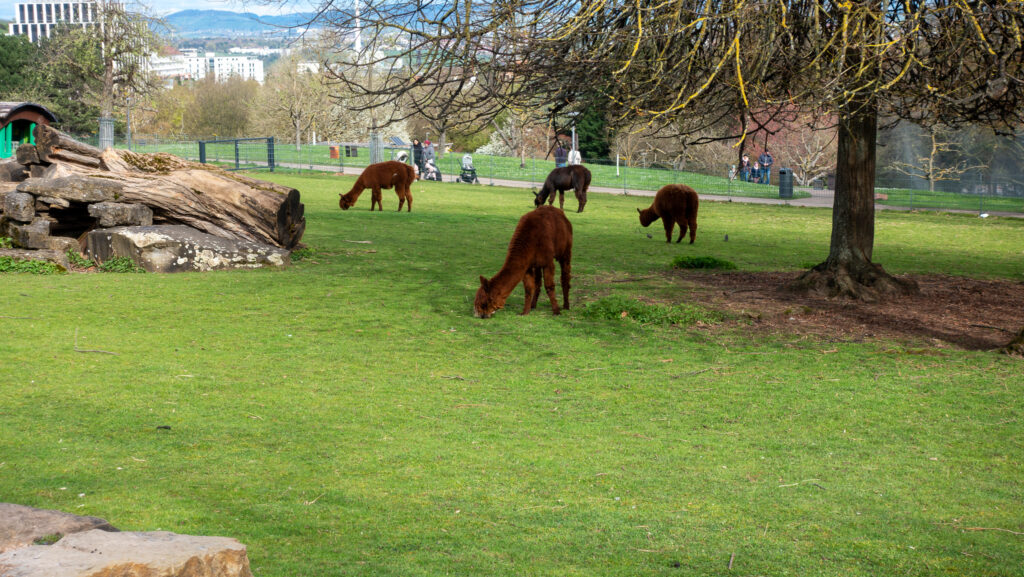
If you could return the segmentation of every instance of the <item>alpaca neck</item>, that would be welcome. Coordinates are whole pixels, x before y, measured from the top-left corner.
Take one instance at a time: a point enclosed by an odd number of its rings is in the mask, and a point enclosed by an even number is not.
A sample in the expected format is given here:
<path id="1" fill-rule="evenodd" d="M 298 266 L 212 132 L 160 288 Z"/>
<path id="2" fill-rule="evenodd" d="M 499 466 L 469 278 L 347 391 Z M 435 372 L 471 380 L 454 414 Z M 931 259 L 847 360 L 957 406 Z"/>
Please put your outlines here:
<path id="1" fill-rule="evenodd" d="M 508 296 L 523 279 L 527 267 L 523 264 L 506 262 L 502 269 L 493 277 L 489 281 L 492 297 L 499 298 L 504 301 Z"/>

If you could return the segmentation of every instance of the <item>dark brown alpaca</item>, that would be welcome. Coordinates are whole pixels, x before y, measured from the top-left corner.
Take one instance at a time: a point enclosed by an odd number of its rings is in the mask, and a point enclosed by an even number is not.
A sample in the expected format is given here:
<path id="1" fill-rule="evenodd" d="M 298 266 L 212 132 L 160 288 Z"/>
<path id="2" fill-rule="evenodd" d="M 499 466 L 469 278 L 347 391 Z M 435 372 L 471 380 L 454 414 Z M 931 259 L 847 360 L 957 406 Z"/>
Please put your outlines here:
<path id="1" fill-rule="evenodd" d="M 542 206 L 522 216 L 511 238 L 505 263 L 499 272 L 490 279 L 480 276 L 481 285 L 475 296 L 474 311 L 476 318 L 490 318 L 496 310 L 503 308 L 507 298 L 519 282 L 523 283 L 526 295 L 522 314 L 526 315 L 537 305 L 542 274 L 544 285 L 549 296 L 554 314 L 560 314 L 554 288 L 554 260 L 558 261 L 561 268 L 561 283 L 563 295 L 563 309 L 569 309 L 569 296 L 571 271 L 572 227 L 562 210 L 549 206 Z"/>
<path id="2" fill-rule="evenodd" d="M 579 203 L 577 212 L 582 212 L 587 201 L 587 193 L 591 180 L 591 172 L 582 165 L 569 166 L 556 168 L 549 173 L 540 191 L 535 194 L 535 206 L 540 206 L 546 201 L 553 206 L 556 190 L 559 197 L 560 208 L 564 209 L 564 191 L 573 189 Z"/>
<path id="3" fill-rule="evenodd" d="M 382 189 L 389 189 L 394 187 L 399 199 L 398 212 L 402 209 L 404 203 L 408 202 L 408 211 L 411 212 L 412 198 L 410 186 L 418 177 L 414 167 L 398 161 L 386 161 L 368 166 L 357 179 L 352 188 L 348 193 L 340 195 L 339 205 L 342 210 L 346 210 L 354 205 L 366 187 L 372 189 L 371 202 L 371 212 L 376 205 L 382 212 Z"/>
<path id="4" fill-rule="evenodd" d="M 660 218 L 663 220 L 667 242 L 671 242 L 673 228 L 675 223 L 679 224 L 681 228 L 677 242 L 681 241 L 689 226 L 690 245 L 694 243 L 697 226 L 698 196 L 695 190 L 685 185 L 672 184 L 664 186 L 656 192 L 652 206 L 642 210 L 638 208 L 640 222 L 645 228 Z"/>

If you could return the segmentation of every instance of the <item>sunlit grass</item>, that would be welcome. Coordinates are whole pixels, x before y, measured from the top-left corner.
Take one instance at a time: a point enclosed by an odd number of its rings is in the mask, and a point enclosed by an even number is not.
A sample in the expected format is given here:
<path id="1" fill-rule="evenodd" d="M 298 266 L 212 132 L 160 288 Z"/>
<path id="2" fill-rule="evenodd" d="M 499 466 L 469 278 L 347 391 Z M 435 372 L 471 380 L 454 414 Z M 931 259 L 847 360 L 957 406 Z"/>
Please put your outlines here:
<path id="1" fill-rule="evenodd" d="M 123 530 L 162 530 L 232 536 L 247 544 L 255 575 L 711 575 L 775 575 L 1016 575 L 1022 565 L 1024 429 L 1019 399 L 1024 391 L 1020 362 L 997 354 L 932 348 L 928 343 L 824 342 L 799 337 L 749 338 L 742 329 L 709 332 L 685 322 L 628 319 L 634 301 L 646 311 L 697 310 L 704 325 L 719 318 L 668 273 L 680 255 L 732 261 L 741 270 L 797 270 L 827 255 L 831 217 L 829 210 L 703 202 L 694 246 L 648 238 L 634 211 L 650 199 L 594 194 L 583 213 L 569 213 L 574 229 L 572 308 L 554 317 L 545 303 L 523 318 L 521 287 L 503 310 L 485 322 L 470 314 L 478 277 L 500 269 L 515 221 L 533 205 L 529 190 L 417 182 L 413 213 L 398 213 L 395 193 L 385 190 L 384 212 L 370 212 L 368 193 L 352 211 L 339 211 L 336 196 L 351 186 L 351 176 L 271 176 L 302 191 L 308 221 L 303 258 L 284 271 L 153 274 L 2 275 L 0 299 L 0 500 L 106 518 Z M 1024 281 L 1024 221 L 1010 219 L 885 212 L 877 216 L 875 260 L 894 273 L 940 273 Z M 583 314 L 596 303 L 608 304 L 609 315 Z"/>

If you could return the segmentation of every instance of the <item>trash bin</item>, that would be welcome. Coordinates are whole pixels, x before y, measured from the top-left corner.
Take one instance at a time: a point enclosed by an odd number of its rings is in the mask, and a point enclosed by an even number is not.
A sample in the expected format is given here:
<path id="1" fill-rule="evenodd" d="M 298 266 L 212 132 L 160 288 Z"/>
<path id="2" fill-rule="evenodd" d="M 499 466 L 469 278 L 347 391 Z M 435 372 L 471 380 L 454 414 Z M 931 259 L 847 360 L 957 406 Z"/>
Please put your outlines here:
<path id="1" fill-rule="evenodd" d="M 337 146 L 331 146 L 329 147 L 330 155 L 330 159 L 339 159 L 340 157 L 339 151 L 339 147 Z"/>
<path id="2" fill-rule="evenodd" d="M 779 198 L 784 199 L 793 199 L 793 177 L 792 170 L 787 168 L 782 168 L 778 170 L 779 176 Z"/>

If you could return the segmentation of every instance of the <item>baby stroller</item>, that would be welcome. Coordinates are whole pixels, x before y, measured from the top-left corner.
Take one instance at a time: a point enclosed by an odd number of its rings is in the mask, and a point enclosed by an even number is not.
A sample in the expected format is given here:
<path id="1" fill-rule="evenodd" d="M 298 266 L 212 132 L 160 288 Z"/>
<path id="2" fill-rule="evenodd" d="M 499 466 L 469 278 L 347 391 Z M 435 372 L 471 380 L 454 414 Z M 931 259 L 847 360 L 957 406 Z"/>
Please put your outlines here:
<path id="1" fill-rule="evenodd" d="M 472 184 L 473 183 L 479 183 L 476 170 L 473 164 L 472 156 L 467 153 L 462 157 L 461 166 L 461 171 L 459 177 L 459 181 Z"/>
<path id="2" fill-rule="evenodd" d="M 442 176 L 440 171 L 434 164 L 433 160 L 427 160 L 425 166 L 423 174 L 421 178 L 425 180 L 442 181 Z"/>

